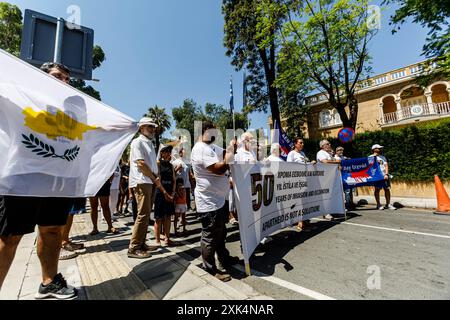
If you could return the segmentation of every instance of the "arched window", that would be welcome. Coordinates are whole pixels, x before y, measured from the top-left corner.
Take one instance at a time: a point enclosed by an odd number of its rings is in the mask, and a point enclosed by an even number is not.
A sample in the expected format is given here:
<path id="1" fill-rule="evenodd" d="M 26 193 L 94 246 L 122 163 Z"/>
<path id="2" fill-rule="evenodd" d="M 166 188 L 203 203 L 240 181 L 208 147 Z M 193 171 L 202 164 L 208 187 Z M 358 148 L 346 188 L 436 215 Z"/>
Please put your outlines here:
<path id="1" fill-rule="evenodd" d="M 336 109 L 333 109 L 332 112 L 332 116 L 334 121 L 334 125 L 341 125 L 342 123 L 342 121 L 338 112 Z"/>
<path id="2" fill-rule="evenodd" d="M 337 125 L 341 125 L 342 121 L 336 109 L 330 110 L 325 109 L 320 112 L 319 117 L 319 122 L 320 128 L 324 128 Z"/>

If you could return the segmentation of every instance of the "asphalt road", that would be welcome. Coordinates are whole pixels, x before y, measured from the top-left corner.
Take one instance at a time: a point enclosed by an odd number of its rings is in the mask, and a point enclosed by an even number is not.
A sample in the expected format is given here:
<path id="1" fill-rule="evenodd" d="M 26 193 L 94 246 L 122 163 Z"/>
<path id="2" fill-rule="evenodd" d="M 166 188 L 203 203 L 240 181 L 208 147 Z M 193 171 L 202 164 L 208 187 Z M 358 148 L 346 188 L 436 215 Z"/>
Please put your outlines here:
<path id="1" fill-rule="evenodd" d="M 234 279 L 229 285 L 237 286 L 242 282 L 264 295 L 283 300 L 288 299 L 345 299 L 381 299 L 385 300 L 394 299 L 406 300 L 413 299 L 427 299 L 450 300 L 450 217 L 433 215 L 432 212 L 409 209 L 403 209 L 396 211 L 375 211 L 372 206 L 351 212 L 347 221 L 335 222 L 312 220 L 317 230 L 310 232 L 299 232 L 294 228 L 283 230 L 273 235 L 273 241 L 265 245 L 260 245 L 251 260 L 252 276 L 246 277 L 243 272 L 243 259 L 240 249 L 239 232 L 237 227 L 229 225 L 227 246 L 232 254 L 241 257 L 242 264 L 230 271 Z M 189 215 L 189 229 L 194 231 L 187 241 L 194 250 L 185 251 L 195 258 L 199 257 L 200 226 L 193 215 Z"/>

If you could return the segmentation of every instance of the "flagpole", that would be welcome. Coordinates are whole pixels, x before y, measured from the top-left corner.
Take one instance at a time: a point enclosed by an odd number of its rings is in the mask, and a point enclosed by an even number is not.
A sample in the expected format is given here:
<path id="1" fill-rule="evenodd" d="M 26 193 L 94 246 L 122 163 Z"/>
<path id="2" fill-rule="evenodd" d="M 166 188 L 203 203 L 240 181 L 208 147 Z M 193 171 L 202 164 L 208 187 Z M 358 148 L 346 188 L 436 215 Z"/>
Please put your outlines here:
<path id="1" fill-rule="evenodd" d="M 231 74 L 230 79 L 230 95 L 231 93 L 230 102 L 230 107 L 232 110 L 233 128 L 233 135 L 235 139 L 236 137 L 236 127 L 235 118 L 234 101 L 233 83 L 233 79 Z"/>

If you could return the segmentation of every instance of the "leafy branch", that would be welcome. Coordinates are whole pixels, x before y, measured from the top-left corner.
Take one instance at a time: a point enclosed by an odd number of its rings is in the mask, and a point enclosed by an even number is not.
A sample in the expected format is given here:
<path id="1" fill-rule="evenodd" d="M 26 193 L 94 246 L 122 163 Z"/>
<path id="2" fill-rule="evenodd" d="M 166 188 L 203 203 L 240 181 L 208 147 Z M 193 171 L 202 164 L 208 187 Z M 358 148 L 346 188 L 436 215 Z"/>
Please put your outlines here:
<path id="1" fill-rule="evenodd" d="M 52 146 L 47 144 L 40 140 L 32 134 L 28 136 L 22 134 L 23 139 L 22 143 L 26 146 L 25 147 L 37 155 L 46 158 L 58 158 L 63 159 L 69 162 L 74 161 L 78 156 L 80 149 L 78 146 L 76 146 L 70 149 L 66 150 L 63 156 L 56 154 L 55 150 Z"/>

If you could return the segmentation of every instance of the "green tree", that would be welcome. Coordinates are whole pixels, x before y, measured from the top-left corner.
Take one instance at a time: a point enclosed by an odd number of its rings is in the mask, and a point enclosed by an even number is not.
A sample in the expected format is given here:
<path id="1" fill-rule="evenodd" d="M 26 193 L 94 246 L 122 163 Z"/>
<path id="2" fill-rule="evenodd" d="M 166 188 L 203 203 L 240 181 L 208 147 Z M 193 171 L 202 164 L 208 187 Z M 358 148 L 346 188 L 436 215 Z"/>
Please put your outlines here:
<path id="1" fill-rule="evenodd" d="M 425 85 L 437 78 L 450 78 L 450 0 L 435 0 L 431 1 L 415 0 L 386 0 L 382 3 L 389 4 L 395 3 L 400 6 L 391 18 L 391 24 L 396 28 L 391 32 L 395 33 L 400 30 L 401 26 L 410 17 L 414 23 L 419 23 L 422 27 L 430 29 L 423 50 L 423 55 L 430 59 L 425 65 L 425 75 L 419 78 L 419 82 Z"/>
<path id="2" fill-rule="evenodd" d="M 201 120 L 205 119 L 201 109 L 194 100 L 190 99 L 185 99 L 182 105 L 178 107 L 172 109 L 172 115 L 175 121 L 176 127 L 178 129 L 183 129 L 189 131 L 191 138 L 191 145 L 194 145 L 194 127 L 195 121 Z"/>
<path id="3" fill-rule="evenodd" d="M 156 105 L 153 107 L 149 108 L 147 113 L 144 116 L 153 118 L 155 122 L 158 126 L 156 133 L 156 149 L 159 150 L 160 144 L 161 139 L 163 135 L 171 126 L 171 119 L 170 115 L 167 114 L 164 108 L 159 107 Z"/>
<path id="4" fill-rule="evenodd" d="M 247 93 L 248 105 L 243 107 L 245 112 L 260 111 L 266 112 L 269 106 L 274 119 L 280 119 L 279 94 L 278 88 L 274 85 L 277 77 L 277 53 L 279 45 L 277 35 L 283 22 L 287 16 L 280 0 L 268 0 L 270 10 L 261 10 L 260 4 L 263 0 L 223 0 L 222 9 L 225 20 L 224 32 L 225 30 L 224 45 L 227 50 L 226 55 L 232 58 L 231 64 L 238 70 L 246 69 L 248 73 L 247 82 L 249 89 Z M 270 24 L 260 24 L 263 19 L 270 21 Z"/>
<path id="5" fill-rule="evenodd" d="M 20 51 L 22 28 L 23 25 L 22 22 L 23 19 L 21 10 L 17 6 L 10 4 L 6 2 L 0 2 L 0 48 L 18 57 L 20 55 Z"/>
<path id="6" fill-rule="evenodd" d="M 286 87 L 288 92 L 303 91 L 305 81 L 312 86 L 315 90 L 323 93 L 327 96 L 329 104 L 337 110 L 345 126 L 355 129 L 357 125 L 358 107 L 358 102 L 356 97 L 357 85 L 371 71 L 368 47 L 369 43 L 376 33 L 377 29 L 371 29 L 368 23 L 368 0 L 363 0 L 297 0 L 285 5 L 288 10 L 289 21 L 284 24 L 281 36 L 283 44 L 278 61 L 281 70 L 277 86 Z M 348 107 L 349 113 L 345 112 Z"/>
<path id="7" fill-rule="evenodd" d="M 205 120 L 209 120 L 213 122 L 222 133 L 224 139 L 227 137 L 226 134 L 227 129 L 233 129 L 233 119 L 231 114 L 229 110 L 222 105 L 207 103 L 205 106 Z M 234 116 L 236 129 L 241 129 L 245 131 L 247 130 L 249 125 L 246 113 L 239 113 L 235 112 Z"/>
<path id="8" fill-rule="evenodd" d="M 189 131 L 191 138 L 191 145 L 195 144 L 194 137 L 195 139 L 195 128 L 194 130 L 195 121 L 204 121 L 209 120 L 216 124 L 217 128 L 222 132 L 224 139 L 226 136 L 226 129 L 233 129 L 233 124 L 232 117 L 229 110 L 224 107 L 225 106 L 210 103 L 206 103 L 204 107 L 200 106 L 192 99 L 186 99 L 183 103 L 183 105 L 172 110 L 172 114 L 176 124 L 176 129 L 183 129 Z M 235 118 L 236 128 L 246 130 L 248 129 L 249 123 L 246 113 L 235 113 Z"/>

